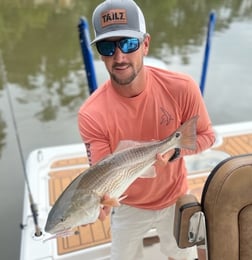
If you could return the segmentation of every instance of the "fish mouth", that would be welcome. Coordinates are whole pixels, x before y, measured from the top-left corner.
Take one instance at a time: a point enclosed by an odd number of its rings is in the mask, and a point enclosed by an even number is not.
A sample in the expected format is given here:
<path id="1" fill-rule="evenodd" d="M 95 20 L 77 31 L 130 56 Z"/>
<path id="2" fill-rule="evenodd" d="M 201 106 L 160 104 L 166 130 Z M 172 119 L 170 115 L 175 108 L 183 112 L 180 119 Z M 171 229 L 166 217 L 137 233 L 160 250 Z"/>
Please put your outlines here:
<path id="1" fill-rule="evenodd" d="M 60 231 L 51 236 L 50 236 L 42 241 L 44 242 L 49 241 L 49 240 L 58 238 L 62 238 L 70 236 L 77 235 L 79 234 L 79 231 L 77 230 L 65 229 L 67 230 Z"/>
<path id="2" fill-rule="evenodd" d="M 61 222 L 61 225 L 50 225 L 46 224 L 45 228 L 45 232 L 49 233 L 53 235 L 62 234 L 66 233 L 72 229 L 72 227 L 64 225 L 63 226 Z"/>

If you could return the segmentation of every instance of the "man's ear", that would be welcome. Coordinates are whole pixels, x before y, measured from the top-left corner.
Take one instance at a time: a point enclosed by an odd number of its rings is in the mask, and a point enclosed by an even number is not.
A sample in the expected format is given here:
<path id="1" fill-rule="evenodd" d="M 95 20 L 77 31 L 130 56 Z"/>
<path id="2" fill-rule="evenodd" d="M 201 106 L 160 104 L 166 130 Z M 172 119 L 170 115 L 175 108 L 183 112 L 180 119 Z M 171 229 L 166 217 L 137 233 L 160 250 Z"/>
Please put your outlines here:
<path id="1" fill-rule="evenodd" d="M 143 42 L 144 50 L 143 48 L 144 54 L 144 56 L 147 56 L 149 51 L 150 42 L 151 40 L 151 36 L 147 33 L 146 32 L 145 37 Z"/>

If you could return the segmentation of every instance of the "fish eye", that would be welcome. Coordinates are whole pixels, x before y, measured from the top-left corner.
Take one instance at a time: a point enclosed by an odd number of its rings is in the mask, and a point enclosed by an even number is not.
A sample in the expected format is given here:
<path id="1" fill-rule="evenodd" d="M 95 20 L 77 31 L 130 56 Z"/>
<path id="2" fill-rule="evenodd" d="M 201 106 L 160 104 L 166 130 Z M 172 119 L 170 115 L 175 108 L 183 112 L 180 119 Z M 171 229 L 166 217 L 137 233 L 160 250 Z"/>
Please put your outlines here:
<path id="1" fill-rule="evenodd" d="M 64 216 L 63 218 L 62 216 L 60 219 L 61 222 L 64 222 L 65 220 Z"/>
<path id="2" fill-rule="evenodd" d="M 175 136 L 176 138 L 180 137 L 181 133 L 180 135 L 180 132 L 176 132 Z"/>

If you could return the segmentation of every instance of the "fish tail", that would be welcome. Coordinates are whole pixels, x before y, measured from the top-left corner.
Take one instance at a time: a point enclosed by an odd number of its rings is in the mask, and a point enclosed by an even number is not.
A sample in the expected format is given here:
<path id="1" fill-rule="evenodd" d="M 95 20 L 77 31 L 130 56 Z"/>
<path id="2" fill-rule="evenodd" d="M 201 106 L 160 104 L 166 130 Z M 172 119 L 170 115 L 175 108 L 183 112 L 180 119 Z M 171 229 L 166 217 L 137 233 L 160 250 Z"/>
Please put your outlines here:
<path id="1" fill-rule="evenodd" d="M 197 125 L 197 121 L 199 116 L 194 116 L 183 124 L 175 133 L 175 136 L 178 132 L 179 133 L 181 134 L 181 138 L 179 140 L 180 148 L 182 148 L 191 150 L 195 150 L 196 148 L 197 135 L 196 131 Z"/>

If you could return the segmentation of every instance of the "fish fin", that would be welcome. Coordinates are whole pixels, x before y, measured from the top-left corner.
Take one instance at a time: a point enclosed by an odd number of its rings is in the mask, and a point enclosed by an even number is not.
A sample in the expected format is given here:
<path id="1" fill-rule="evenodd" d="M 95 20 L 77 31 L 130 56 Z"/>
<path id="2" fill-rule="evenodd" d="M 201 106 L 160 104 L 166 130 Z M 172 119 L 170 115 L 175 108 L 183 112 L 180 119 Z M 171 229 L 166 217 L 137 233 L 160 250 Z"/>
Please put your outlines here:
<path id="1" fill-rule="evenodd" d="M 149 141 L 141 141 L 125 140 L 121 140 L 116 148 L 114 152 L 116 152 L 127 149 L 128 148 L 136 147 L 137 146 L 146 144 L 150 144 L 150 142 L 154 142 L 158 141 L 153 139 Z"/>
<path id="2" fill-rule="evenodd" d="M 102 199 L 101 202 L 102 205 L 105 206 L 117 207 L 121 205 L 120 202 L 121 201 L 129 196 L 127 195 L 123 195 L 118 198 L 120 199 L 112 198 Z"/>
<path id="3" fill-rule="evenodd" d="M 138 177 L 140 178 L 155 178 L 156 176 L 156 170 L 155 166 L 152 166 L 144 172 L 141 176 Z"/>
<path id="4" fill-rule="evenodd" d="M 120 206 L 120 203 L 118 199 L 114 198 L 110 198 L 108 199 L 102 199 L 100 203 L 105 206 L 116 207 Z"/>
<path id="5" fill-rule="evenodd" d="M 118 200 L 119 202 L 128 197 L 128 195 L 124 195 L 120 196 Z"/>
<path id="6" fill-rule="evenodd" d="M 188 149 L 190 150 L 194 150 L 196 149 L 197 133 L 196 129 L 197 127 L 197 121 L 199 117 L 200 116 L 194 116 L 179 127 L 179 129 L 175 132 L 175 136 L 176 134 L 180 134 L 180 148 Z"/>
<path id="7" fill-rule="evenodd" d="M 129 148 L 137 146 L 141 144 L 141 142 L 128 140 L 121 140 L 115 150 L 115 152 L 116 152 Z"/>

